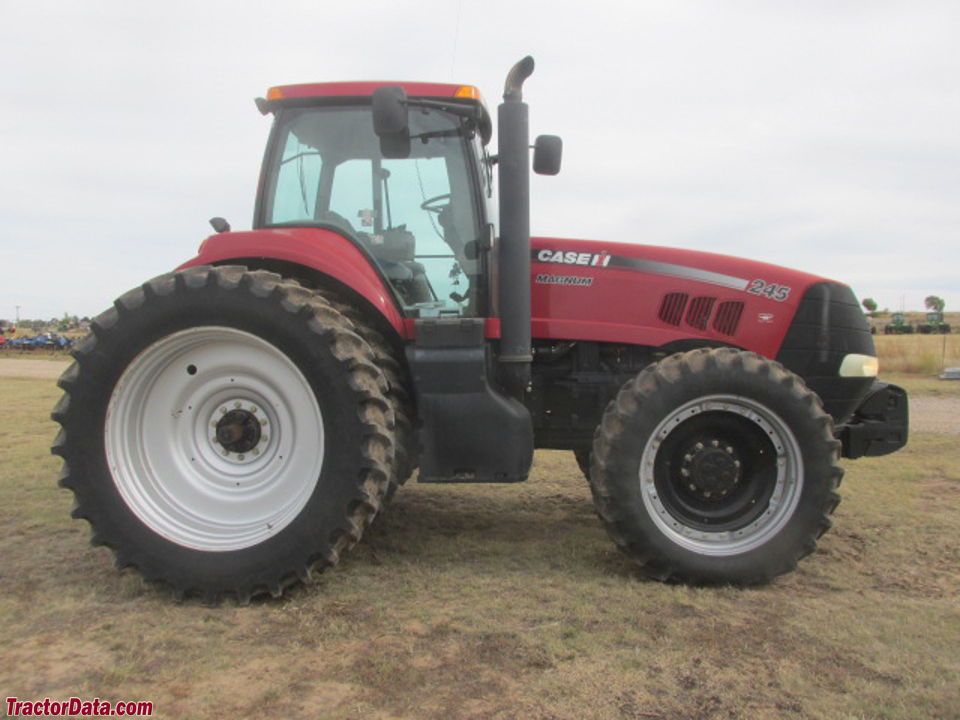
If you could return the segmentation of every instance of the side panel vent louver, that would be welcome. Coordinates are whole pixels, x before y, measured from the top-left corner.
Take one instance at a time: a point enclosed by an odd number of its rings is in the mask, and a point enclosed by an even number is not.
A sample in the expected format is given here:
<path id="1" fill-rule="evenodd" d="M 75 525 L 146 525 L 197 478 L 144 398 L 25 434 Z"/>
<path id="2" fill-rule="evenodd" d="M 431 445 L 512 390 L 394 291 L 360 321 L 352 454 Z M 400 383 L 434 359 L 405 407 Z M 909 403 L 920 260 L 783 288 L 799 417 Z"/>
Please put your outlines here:
<path id="1" fill-rule="evenodd" d="M 676 326 L 680 326 L 689 296 L 685 293 L 668 293 L 663 298 L 658 315 L 661 320 L 667 323 Z"/>
<path id="2" fill-rule="evenodd" d="M 728 335 L 734 335 L 738 327 L 744 307 L 743 301 L 727 301 L 719 304 L 717 312 L 713 322 L 714 329 L 719 332 Z"/>
<path id="3" fill-rule="evenodd" d="M 695 297 L 691 302 L 686 317 L 687 324 L 694 328 L 701 330 L 706 330 L 713 307 L 717 298 L 709 297 Z"/>

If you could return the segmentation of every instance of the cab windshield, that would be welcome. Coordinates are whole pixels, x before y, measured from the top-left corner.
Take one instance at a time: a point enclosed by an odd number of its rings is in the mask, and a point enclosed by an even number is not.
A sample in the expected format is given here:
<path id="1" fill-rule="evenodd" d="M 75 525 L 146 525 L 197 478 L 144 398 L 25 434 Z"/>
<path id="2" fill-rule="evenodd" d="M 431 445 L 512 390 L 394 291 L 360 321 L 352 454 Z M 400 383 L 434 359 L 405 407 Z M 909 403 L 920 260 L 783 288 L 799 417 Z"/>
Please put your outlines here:
<path id="1" fill-rule="evenodd" d="M 463 248 L 477 237 L 480 229 L 479 209 L 475 206 L 477 171 L 468 165 L 471 138 L 460 118 L 436 109 L 410 111 L 411 149 L 408 158 L 383 158 L 369 106 L 337 107 L 283 109 L 274 136 L 275 148 L 267 171 L 262 217 L 262 226 L 320 226 L 335 229 L 368 251 L 392 285 L 407 315 L 424 317 L 454 315 L 474 316 L 478 314 L 479 270 L 477 261 L 469 259 Z"/>

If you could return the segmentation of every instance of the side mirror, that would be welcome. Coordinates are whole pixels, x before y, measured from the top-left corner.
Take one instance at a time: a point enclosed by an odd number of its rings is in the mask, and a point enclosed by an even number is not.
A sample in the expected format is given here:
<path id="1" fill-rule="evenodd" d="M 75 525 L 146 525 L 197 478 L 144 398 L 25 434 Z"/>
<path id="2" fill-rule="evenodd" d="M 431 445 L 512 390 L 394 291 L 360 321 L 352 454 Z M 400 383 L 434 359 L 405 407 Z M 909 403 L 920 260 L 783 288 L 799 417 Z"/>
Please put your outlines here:
<path id="1" fill-rule="evenodd" d="M 403 88 L 398 86 L 380 87 L 374 91 L 372 98 L 372 106 L 374 129 L 376 135 L 380 138 L 381 152 L 386 158 L 404 158 L 409 156 L 410 148 L 409 126 L 407 104 L 407 96 Z"/>
<path id="2" fill-rule="evenodd" d="M 562 151 L 562 140 L 559 136 L 547 135 L 541 135 L 536 138 L 534 147 L 533 168 L 535 173 L 543 175 L 555 175 L 559 173 L 561 167 Z"/>

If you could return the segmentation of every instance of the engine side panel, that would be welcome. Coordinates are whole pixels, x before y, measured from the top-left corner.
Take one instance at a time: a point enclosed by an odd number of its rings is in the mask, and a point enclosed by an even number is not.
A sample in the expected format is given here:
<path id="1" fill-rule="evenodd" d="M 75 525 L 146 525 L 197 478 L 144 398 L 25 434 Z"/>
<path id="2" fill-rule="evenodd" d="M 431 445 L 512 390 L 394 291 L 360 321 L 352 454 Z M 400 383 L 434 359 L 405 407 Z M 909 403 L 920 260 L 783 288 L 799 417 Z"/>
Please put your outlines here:
<path id="1" fill-rule="evenodd" d="M 636 377 L 641 370 L 665 356 L 651 348 L 584 341 L 557 342 L 534 340 L 534 362 L 532 368 L 533 388 L 527 399 L 533 421 L 537 448 L 589 450 L 604 410 L 626 382 Z"/>
<path id="2" fill-rule="evenodd" d="M 551 238 L 533 238 L 531 266 L 532 298 L 532 330 L 534 339 L 587 340 L 658 347 L 681 341 L 697 340 L 712 344 L 727 344 L 750 350 L 775 358 L 806 290 L 823 278 L 773 265 L 721 255 L 665 247 Z"/>

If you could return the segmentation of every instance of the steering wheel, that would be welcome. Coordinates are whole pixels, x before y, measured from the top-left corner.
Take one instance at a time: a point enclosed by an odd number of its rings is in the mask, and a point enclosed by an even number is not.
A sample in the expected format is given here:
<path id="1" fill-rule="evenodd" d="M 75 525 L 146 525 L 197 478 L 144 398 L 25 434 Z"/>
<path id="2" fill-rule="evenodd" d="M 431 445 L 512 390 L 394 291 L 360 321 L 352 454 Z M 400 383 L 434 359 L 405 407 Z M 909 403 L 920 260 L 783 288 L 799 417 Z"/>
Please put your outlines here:
<path id="1" fill-rule="evenodd" d="M 439 215 L 445 208 L 449 206 L 451 197 L 451 193 L 446 193 L 432 197 L 424 201 L 420 206 L 420 208 L 426 211 L 435 213 Z"/>

